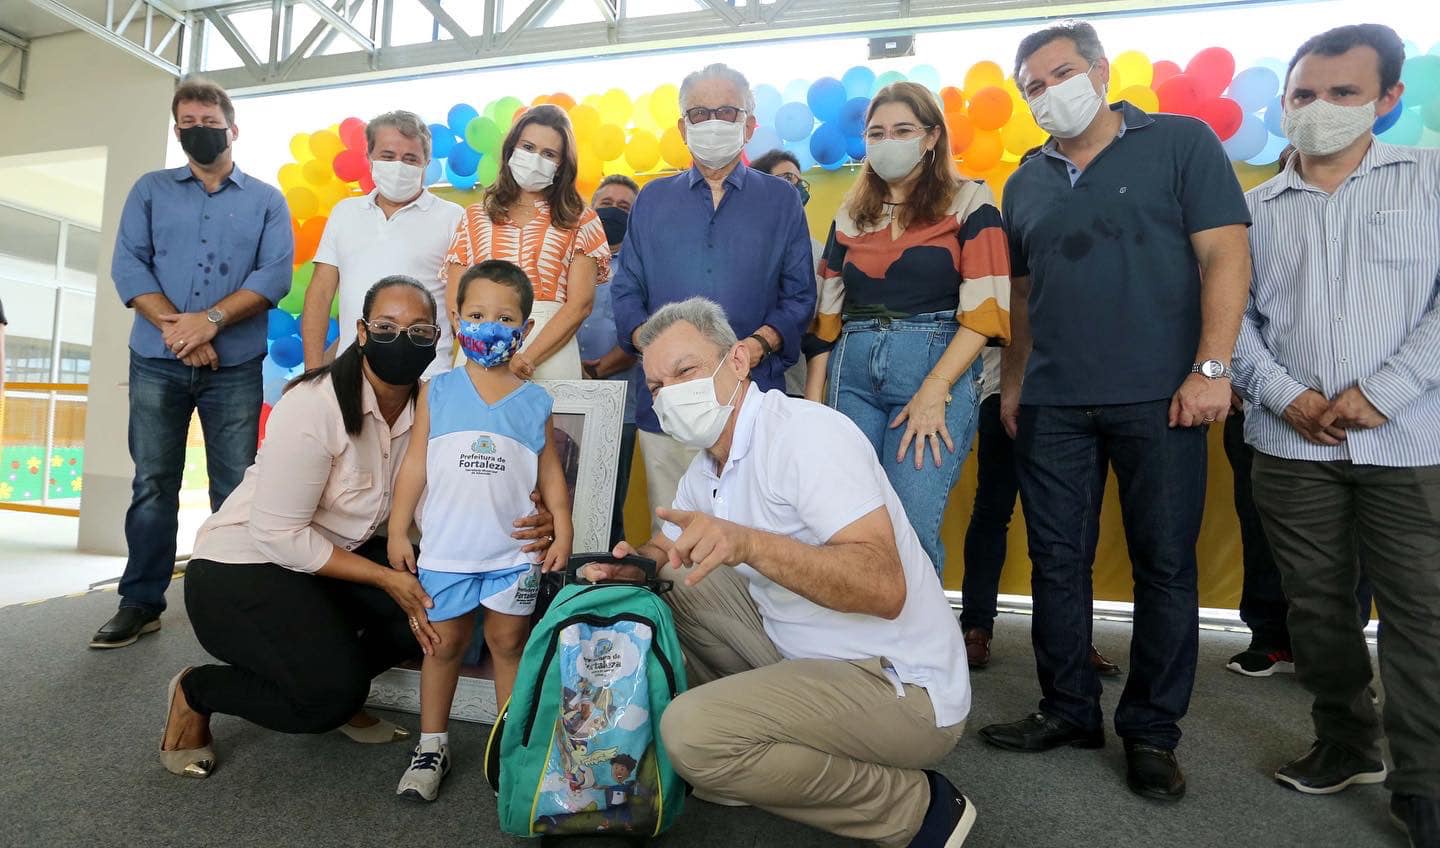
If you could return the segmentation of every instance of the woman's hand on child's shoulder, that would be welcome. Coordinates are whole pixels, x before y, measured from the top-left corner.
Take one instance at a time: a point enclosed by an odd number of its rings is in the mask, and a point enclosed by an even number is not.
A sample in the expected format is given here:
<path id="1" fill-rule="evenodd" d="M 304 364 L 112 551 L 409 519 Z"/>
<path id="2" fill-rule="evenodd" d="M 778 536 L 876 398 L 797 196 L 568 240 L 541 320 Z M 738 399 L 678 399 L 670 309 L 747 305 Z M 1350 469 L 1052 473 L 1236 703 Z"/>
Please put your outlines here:
<path id="1" fill-rule="evenodd" d="M 417 563 L 414 548 L 409 539 L 403 536 L 390 536 L 387 545 L 387 554 L 389 562 L 392 568 L 402 571 L 417 572 Z"/>

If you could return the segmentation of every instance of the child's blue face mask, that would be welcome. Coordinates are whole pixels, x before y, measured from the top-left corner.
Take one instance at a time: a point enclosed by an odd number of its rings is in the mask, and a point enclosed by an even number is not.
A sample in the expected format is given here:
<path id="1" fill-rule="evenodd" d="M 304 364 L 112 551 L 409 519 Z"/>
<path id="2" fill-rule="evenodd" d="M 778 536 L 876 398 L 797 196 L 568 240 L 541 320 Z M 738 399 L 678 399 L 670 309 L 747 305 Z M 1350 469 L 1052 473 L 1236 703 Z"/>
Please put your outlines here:
<path id="1" fill-rule="evenodd" d="M 484 322 L 461 320 L 456 338 L 468 359 L 484 367 L 493 367 L 506 363 L 520 347 L 523 336 L 521 328 L 510 326 L 497 321 Z"/>

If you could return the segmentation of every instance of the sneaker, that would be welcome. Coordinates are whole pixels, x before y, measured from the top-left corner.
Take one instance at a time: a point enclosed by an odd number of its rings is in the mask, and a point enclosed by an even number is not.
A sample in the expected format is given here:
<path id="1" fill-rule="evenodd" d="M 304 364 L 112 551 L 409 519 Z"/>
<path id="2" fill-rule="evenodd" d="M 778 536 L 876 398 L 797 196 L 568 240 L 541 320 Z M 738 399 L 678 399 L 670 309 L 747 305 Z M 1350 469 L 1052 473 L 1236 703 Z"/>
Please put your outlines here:
<path id="1" fill-rule="evenodd" d="M 1338 793 L 1352 784 L 1373 784 L 1383 782 L 1388 773 L 1383 761 L 1367 759 L 1340 746 L 1317 740 L 1307 754 L 1281 767 L 1274 775 L 1277 782 L 1306 794 L 1321 795 Z"/>
<path id="2" fill-rule="evenodd" d="M 1226 666 L 1228 670 L 1250 677 L 1267 677 L 1277 673 L 1295 673 L 1293 654 L 1288 650 L 1265 650 L 1252 647 L 1231 657 Z"/>
<path id="3" fill-rule="evenodd" d="M 89 643 L 89 647 L 100 649 L 120 648 L 130 645 L 137 641 L 141 635 L 157 632 L 161 627 L 160 614 L 133 607 L 121 607 L 113 617 L 96 632 Z"/>
<path id="4" fill-rule="evenodd" d="M 935 771 L 927 770 L 925 773 L 929 779 L 931 798 L 919 831 L 909 844 L 907 848 L 960 848 L 972 829 L 976 819 L 975 807 L 946 777 Z"/>
<path id="5" fill-rule="evenodd" d="M 964 630 L 964 640 L 969 668 L 978 670 L 987 667 L 991 657 L 990 644 L 992 637 L 991 633 L 982 627 L 974 627 Z"/>
<path id="6" fill-rule="evenodd" d="M 1389 809 L 1392 820 L 1408 837 L 1411 848 L 1437 848 L 1440 844 L 1440 799 L 1425 798 L 1417 796 L 1396 793 L 1391 796 Z"/>
<path id="7" fill-rule="evenodd" d="M 450 769 L 450 760 L 447 746 L 436 740 L 428 740 L 417 744 L 412 753 L 412 759 L 397 788 L 396 795 L 414 800 L 433 801 L 437 797 L 441 782 Z"/>

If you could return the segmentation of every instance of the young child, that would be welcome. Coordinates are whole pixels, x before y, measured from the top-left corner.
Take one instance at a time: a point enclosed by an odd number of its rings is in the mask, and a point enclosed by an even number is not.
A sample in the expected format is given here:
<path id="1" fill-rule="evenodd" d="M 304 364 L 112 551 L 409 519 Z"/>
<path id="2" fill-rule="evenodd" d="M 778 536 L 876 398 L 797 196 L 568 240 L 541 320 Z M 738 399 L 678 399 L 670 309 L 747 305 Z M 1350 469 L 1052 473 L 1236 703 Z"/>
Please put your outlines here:
<path id="1" fill-rule="evenodd" d="M 432 802 L 450 765 L 447 725 L 462 660 L 482 605 L 485 643 L 494 660 L 497 704 L 503 706 L 510 696 L 536 600 L 540 572 L 563 569 L 571 552 L 573 534 L 567 485 L 557 453 L 551 417 L 552 399 L 543 388 L 515 377 L 507 364 L 531 327 L 532 285 L 523 271 L 511 262 L 492 260 L 471 267 L 461 277 L 452 327 L 467 364 L 431 379 L 421 390 L 415 412 L 411 444 L 397 478 L 389 528 L 389 559 L 392 567 L 414 571 L 435 605 L 427 614 L 440 642 L 423 660 L 421 679 L 421 737 L 396 791 L 403 796 Z M 543 500 L 554 516 L 555 536 L 541 567 L 511 535 L 513 521 L 532 512 L 530 498 L 537 481 Z M 422 543 L 418 562 L 408 534 L 418 506 Z"/>

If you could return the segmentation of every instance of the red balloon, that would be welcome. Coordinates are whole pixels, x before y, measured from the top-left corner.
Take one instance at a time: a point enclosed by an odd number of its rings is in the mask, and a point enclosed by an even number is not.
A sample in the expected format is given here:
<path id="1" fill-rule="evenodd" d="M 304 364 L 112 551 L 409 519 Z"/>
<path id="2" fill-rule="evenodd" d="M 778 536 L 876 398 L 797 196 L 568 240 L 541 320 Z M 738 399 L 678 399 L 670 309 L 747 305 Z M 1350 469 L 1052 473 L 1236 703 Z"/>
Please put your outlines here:
<path id="1" fill-rule="evenodd" d="M 359 180 L 362 191 L 368 194 L 375 189 L 375 184 L 371 175 L 368 169 L 361 175 Z"/>
<path id="2" fill-rule="evenodd" d="M 1154 63 L 1152 81 L 1150 87 L 1154 90 L 1158 92 L 1160 86 L 1169 79 L 1180 74 L 1181 70 L 1176 63 L 1166 60 L 1162 60 Z"/>
<path id="3" fill-rule="evenodd" d="M 1160 111 L 1175 114 L 1196 116 L 1200 105 L 1203 100 L 1194 79 L 1185 74 L 1169 78 L 1156 89 Z"/>
<path id="4" fill-rule="evenodd" d="M 339 136 L 347 148 L 363 152 L 367 150 L 366 131 L 366 122 L 356 117 L 350 117 L 342 121 L 339 127 Z"/>
<path id="5" fill-rule="evenodd" d="M 348 149 L 338 153 L 333 161 L 334 171 L 337 177 L 346 182 L 354 182 L 369 174 L 369 161 L 363 150 Z"/>
<path id="6" fill-rule="evenodd" d="M 1241 126 L 1244 116 L 1243 108 L 1235 101 L 1228 98 L 1218 97 L 1201 102 L 1195 114 L 1213 129 L 1217 136 L 1223 141 L 1227 140 L 1235 134 Z"/>
<path id="7" fill-rule="evenodd" d="M 1198 90 L 1203 98 L 1218 97 L 1230 83 L 1235 73 L 1236 64 L 1233 56 L 1226 48 L 1216 47 L 1202 49 L 1186 66 L 1185 74 L 1194 79 Z"/>
<path id="8" fill-rule="evenodd" d="M 263 442 L 265 437 L 268 420 L 272 409 L 272 405 L 262 403 L 262 406 L 259 417 L 259 435 L 257 445 L 257 449 Z"/>

